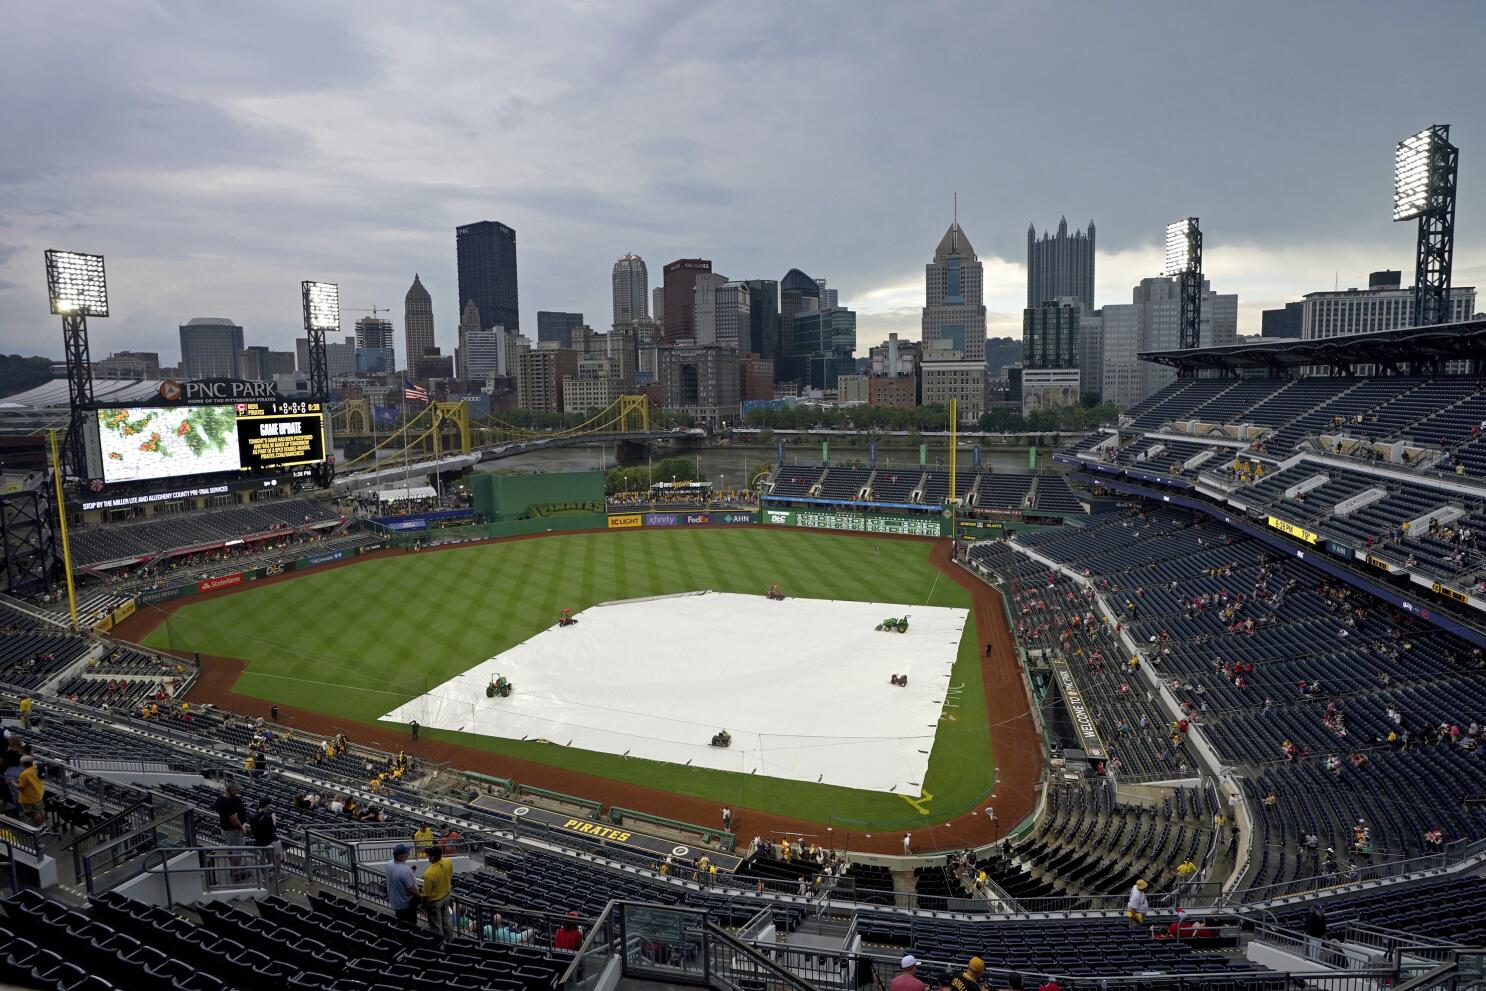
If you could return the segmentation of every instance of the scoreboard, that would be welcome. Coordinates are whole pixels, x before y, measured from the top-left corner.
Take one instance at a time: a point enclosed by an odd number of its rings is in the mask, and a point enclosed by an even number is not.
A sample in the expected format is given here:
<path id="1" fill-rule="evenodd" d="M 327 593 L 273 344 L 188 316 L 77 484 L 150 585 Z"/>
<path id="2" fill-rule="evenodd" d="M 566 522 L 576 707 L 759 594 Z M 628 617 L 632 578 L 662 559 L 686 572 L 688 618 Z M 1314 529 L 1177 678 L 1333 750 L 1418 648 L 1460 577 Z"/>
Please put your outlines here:
<path id="1" fill-rule="evenodd" d="M 280 400 L 276 401 L 241 403 L 235 405 L 237 440 L 241 470 L 287 467 L 323 461 L 325 457 L 322 405 L 317 402 Z"/>
<path id="2" fill-rule="evenodd" d="M 283 470 L 294 466 L 320 463 L 326 460 L 324 415 L 321 402 L 275 399 L 204 405 L 103 408 L 96 410 L 96 455 L 101 471 L 91 474 L 109 485 L 167 478 Z"/>

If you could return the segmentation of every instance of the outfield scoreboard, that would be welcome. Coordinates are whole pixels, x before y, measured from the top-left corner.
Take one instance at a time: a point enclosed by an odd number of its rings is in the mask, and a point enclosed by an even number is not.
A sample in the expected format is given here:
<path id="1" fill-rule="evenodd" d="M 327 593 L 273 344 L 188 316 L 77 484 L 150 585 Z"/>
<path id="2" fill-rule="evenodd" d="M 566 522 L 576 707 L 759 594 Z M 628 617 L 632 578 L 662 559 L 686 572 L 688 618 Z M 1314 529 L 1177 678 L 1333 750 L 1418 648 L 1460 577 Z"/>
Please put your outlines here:
<path id="1" fill-rule="evenodd" d="M 316 401 L 257 399 L 243 402 L 176 406 L 143 406 L 96 409 L 99 465 L 103 482 L 110 485 L 158 479 L 261 471 L 274 472 L 324 462 L 326 455 L 322 404 Z"/>

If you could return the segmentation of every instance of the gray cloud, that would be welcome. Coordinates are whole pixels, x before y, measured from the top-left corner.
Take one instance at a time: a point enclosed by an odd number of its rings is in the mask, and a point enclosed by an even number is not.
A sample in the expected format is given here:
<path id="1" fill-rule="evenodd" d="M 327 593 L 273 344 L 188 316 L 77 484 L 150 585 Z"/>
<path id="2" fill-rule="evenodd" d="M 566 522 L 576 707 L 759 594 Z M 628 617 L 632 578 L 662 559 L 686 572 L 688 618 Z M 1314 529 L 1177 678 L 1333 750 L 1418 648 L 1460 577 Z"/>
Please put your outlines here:
<path id="1" fill-rule="evenodd" d="M 254 342 L 287 347 L 297 330 L 297 281 L 306 277 L 340 280 L 347 306 L 394 306 L 417 270 L 434 296 L 441 342 L 449 347 L 457 319 L 452 228 L 475 219 L 500 219 L 518 229 L 523 323 L 533 329 L 537 309 L 581 309 L 597 326 L 608 322 L 609 264 L 629 249 L 644 255 L 657 282 L 665 261 L 700 254 L 731 277 L 778 277 L 792 266 L 829 279 L 860 312 L 863 346 L 889 330 L 918 332 L 913 292 L 959 192 L 961 221 L 985 261 L 996 331 L 1015 328 L 1025 227 L 1096 221 L 1107 260 L 1099 292 L 1111 302 L 1127 298 L 1126 275 L 1154 269 L 1160 228 L 1182 214 L 1202 216 L 1220 290 L 1240 292 L 1245 311 L 1332 284 L 1357 284 L 1371 267 L 1409 267 L 1412 232 L 1387 221 L 1392 142 L 1434 119 L 1453 122 L 1462 153 L 1457 282 L 1484 272 L 1486 117 L 1478 99 L 1486 79 L 1473 45 L 1486 25 L 1486 9 L 1474 4 L 1255 3 L 1233 6 L 983 3 L 551 3 L 414 8 L 389 2 L 160 3 L 138 0 L 84 6 L 87 31 L 65 30 L 43 5 L 18 6 L 0 43 L 0 244 L 0 350 L 60 351 L 41 288 L 41 249 L 55 245 L 108 253 L 116 315 L 95 338 L 95 350 L 155 347 L 174 357 L 177 325 L 198 314 L 238 318 Z M 1409 59 L 1428 50 L 1427 73 Z"/>

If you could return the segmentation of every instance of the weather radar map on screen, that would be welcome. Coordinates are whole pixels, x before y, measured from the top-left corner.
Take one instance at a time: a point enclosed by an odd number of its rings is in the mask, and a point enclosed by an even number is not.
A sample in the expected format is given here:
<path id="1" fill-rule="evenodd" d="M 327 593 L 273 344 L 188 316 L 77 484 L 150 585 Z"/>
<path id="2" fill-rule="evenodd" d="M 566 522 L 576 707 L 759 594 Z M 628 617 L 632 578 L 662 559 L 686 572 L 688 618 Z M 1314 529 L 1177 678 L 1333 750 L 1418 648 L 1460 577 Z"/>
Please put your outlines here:
<path id="1" fill-rule="evenodd" d="M 235 471 L 241 469 L 235 412 L 232 406 L 197 406 L 182 408 L 154 408 L 108 409 L 98 411 L 98 424 L 105 479 L 109 483 L 135 481 L 181 475 Z"/>

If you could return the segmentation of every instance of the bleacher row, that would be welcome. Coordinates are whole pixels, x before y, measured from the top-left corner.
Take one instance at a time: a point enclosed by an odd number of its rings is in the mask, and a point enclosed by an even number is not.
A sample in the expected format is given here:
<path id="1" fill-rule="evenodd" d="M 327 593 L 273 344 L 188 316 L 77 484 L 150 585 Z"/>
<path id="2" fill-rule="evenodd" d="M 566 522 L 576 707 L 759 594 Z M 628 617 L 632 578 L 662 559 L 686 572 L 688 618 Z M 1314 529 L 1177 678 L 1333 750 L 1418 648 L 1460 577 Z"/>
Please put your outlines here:
<path id="1" fill-rule="evenodd" d="M 189 549 L 221 544 L 228 540 L 249 538 L 287 529 L 295 529 L 331 523 L 341 518 L 339 514 L 314 500 L 263 501 L 252 505 L 177 516 L 159 516 L 139 523 L 101 525 L 73 529 L 70 534 L 71 550 L 75 567 L 87 567 L 116 562 L 148 560 Z"/>
<path id="2" fill-rule="evenodd" d="M 1472 377 L 1394 376 L 1313 376 L 1294 378 L 1181 378 L 1128 409 L 1122 418 L 1122 431 L 1143 432 L 1186 421 L 1231 426 L 1247 424 L 1264 429 L 1262 449 L 1277 460 L 1290 456 L 1304 440 L 1325 434 L 1340 435 L 1366 442 L 1405 440 L 1443 456 L 1442 468 L 1486 478 L 1486 397 L 1482 380 Z"/>
<path id="3" fill-rule="evenodd" d="M 1251 888 L 1312 876 L 1323 871 L 1317 855 L 1297 848 L 1297 838 L 1312 832 L 1346 858 L 1359 818 L 1370 830 L 1373 854 L 1353 854 L 1353 865 L 1424 854 L 1426 831 L 1439 827 L 1448 841 L 1486 837 L 1486 812 L 1464 800 L 1486 792 L 1486 733 L 1468 733 L 1486 717 L 1486 659 L 1463 641 L 1326 579 L 1298 561 L 1270 557 L 1261 545 L 1225 528 L 1162 509 L 1148 513 L 1100 514 L 1084 526 L 1018 536 L 1016 542 L 1088 575 L 1162 682 L 1166 682 L 1224 761 L 1250 768 L 1245 785 L 1261 823 L 1248 881 Z M 1072 590 L 1065 578 L 1053 575 L 1051 593 L 1067 596 Z M 1109 715 L 1100 714 L 1101 729 L 1110 734 Z M 1330 769 L 1322 762 L 1334 755 L 1340 766 Z M 1458 726 L 1454 740 L 1439 727 Z"/>
<path id="4" fill-rule="evenodd" d="M 938 509 L 950 498 L 950 472 L 942 467 L 898 466 L 871 468 L 853 466 L 792 464 L 777 468 L 772 479 L 769 495 L 801 504 L 813 501 L 875 503 Z M 954 497 L 970 508 L 1066 514 L 1082 513 L 1083 508 L 1061 474 L 1006 474 L 964 469 L 954 472 Z"/>

